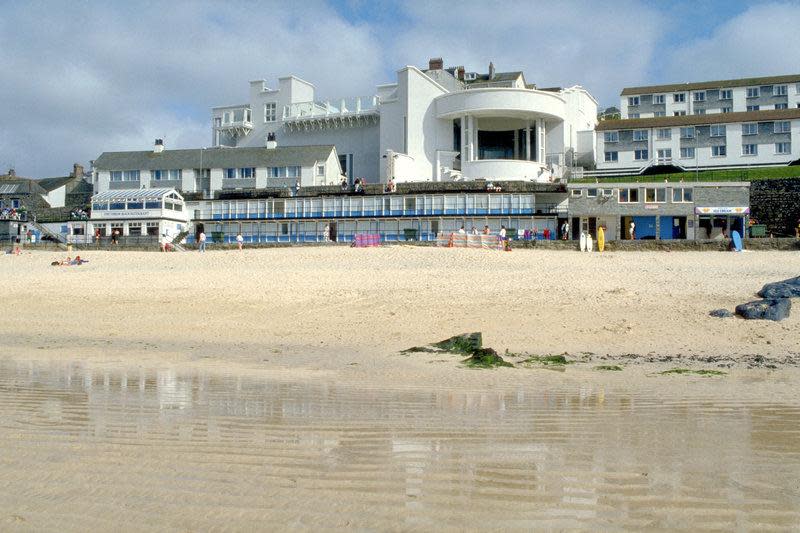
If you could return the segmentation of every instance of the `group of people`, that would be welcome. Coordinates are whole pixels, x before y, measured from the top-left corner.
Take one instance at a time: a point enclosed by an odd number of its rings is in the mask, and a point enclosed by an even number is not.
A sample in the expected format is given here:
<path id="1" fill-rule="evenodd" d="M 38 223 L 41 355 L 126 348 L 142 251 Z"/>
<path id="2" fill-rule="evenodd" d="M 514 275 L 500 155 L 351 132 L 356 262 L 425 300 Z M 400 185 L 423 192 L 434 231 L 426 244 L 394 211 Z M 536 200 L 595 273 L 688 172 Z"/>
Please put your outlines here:
<path id="1" fill-rule="evenodd" d="M 5 207 L 0 212 L 0 218 L 8 220 L 22 220 L 22 213 L 15 208 L 11 207 Z"/>
<path id="2" fill-rule="evenodd" d="M 50 266 L 79 266 L 89 261 L 83 259 L 79 256 L 77 256 L 73 259 L 68 255 L 65 260 L 59 261 L 53 261 Z"/>
<path id="3" fill-rule="evenodd" d="M 367 183 L 365 178 L 356 178 L 353 185 L 353 192 L 357 194 L 365 194 L 366 190 L 365 188 Z M 346 178 L 343 178 L 340 185 L 343 192 L 349 191 L 349 186 Z"/>
<path id="4" fill-rule="evenodd" d="M 70 220 L 86 220 L 89 218 L 89 214 L 84 210 L 79 208 L 70 211 Z"/>
<path id="5" fill-rule="evenodd" d="M 384 190 L 384 192 L 389 193 L 395 193 L 397 190 L 396 184 L 393 178 L 390 178 L 388 181 Z"/>

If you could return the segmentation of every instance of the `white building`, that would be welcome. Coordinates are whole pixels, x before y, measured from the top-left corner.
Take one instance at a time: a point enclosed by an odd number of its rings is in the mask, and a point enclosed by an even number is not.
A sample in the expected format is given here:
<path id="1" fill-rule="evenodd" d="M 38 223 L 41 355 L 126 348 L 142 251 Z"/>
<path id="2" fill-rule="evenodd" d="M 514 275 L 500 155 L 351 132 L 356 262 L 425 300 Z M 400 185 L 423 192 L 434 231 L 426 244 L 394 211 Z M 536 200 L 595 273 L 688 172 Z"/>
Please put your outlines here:
<path id="1" fill-rule="evenodd" d="M 594 159 L 594 127 L 597 121 L 597 101 L 582 87 L 542 89 L 526 82 L 521 72 L 498 73 L 490 63 L 488 74 L 479 75 L 459 67 L 445 69 L 441 59 L 432 59 L 425 71 L 409 65 L 397 71 L 397 82 L 378 86 L 375 96 L 319 99 L 312 84 L 293 76 L 279 78 L 277 90 L 268 88 L 263 80 L 250 82 L 249 102 L 240 105 L 217 107 L 212 110 L 212 141 L 215 146 L 262 147 L 270 134 L 274 134 L 278 144 L 296 146 L 326 144 L 335 145 L 343 173 L 351 180 L 361 177 L 372 183 L 393 177 L 397 181 L 439 181 L 482 178 L 548 181 L 561 176 L 565 166 Z"/>
<path id="2" fill-rule="evenodd" d="M 89 228 L 85 232 L 90 238 L 98 229 L 101 237 L 110 237 L 116 230 L 119 237 L 149 237 L 155 239 L 163 235 L 174 237 L 187 230 L 190 218 L 182 196 L 174 188 L 146 188 L 148 189 L 108 191 L 97 194 L 92 197 L 92 207 Z M 78 237 L 77 242 L 83 242 Z"/>
<path id="3" fill-rule="evenodd" d="M 800 108 L 800 74 L 778 76 L 662 85 L 624 88 L 621 93 L 620 100 L 621 119 L 641 118 L 773 110 Z"/>
<path id="4" fill-rule="evenodd" d="M 253 148 L 223 148 L 164 150 L 161 140 L 157 140 L 153 151 L 105 152 L 94 162 L 93 180 L 95 193 L 118 190 L 157 188 L 174 188 L 186 192 L 199 192 L 210 195 L 217 191 L 274 187 L 292 187 L 299 182 L 302 187 L 337 184 L 340 179 L 340 167 L 335 148 L 331 145 L 321 146 L 281 147 L 272 142 L 267 147 Z"/>
<path id="5" fill-rule="evenodd" d="M 601 121 L 597 127 L 597 174 L 627 174 L 640 173 L 655 166 L 671 166 L 686 170 L 721 168 L 727 169 L 786 165 L 800 159 L 800 108 L 792 109 L 672 116 Z"/>

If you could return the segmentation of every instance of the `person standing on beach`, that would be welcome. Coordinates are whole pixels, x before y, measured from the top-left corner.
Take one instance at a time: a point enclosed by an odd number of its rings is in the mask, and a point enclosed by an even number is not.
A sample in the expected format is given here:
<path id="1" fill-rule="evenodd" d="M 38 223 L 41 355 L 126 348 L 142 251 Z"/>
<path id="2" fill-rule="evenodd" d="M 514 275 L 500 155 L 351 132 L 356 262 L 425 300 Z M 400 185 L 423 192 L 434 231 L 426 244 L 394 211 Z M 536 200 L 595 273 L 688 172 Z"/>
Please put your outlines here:
<path id="1" fill-rule="evenodd" d="M 236 237 L 236 240 L 239 252 L 240 251 L 242 251 L 243 247 L 243 235 L 242 237 L 241 233 L 238 233 Z"/>
<path id="2" fill-rule="evenodd" d="M 630 231 L 630 238 L 631 240 L 635 240 L 635 224 L 633 220 L 630 223 L 629 229 Z"/>
<path id="3" fill-rule="evenodd" d="M 205 233 L 201 231 L 198 237 L 199 248 L 198 251 L 201 252 L 205 252 L 206 246 L 206 235 Z"/>
<path id="4" fill-rule="evenodd" d="M 563 225 L 562 226 L 562 240 L 568 240 L 569 236 L 569 231 L 570 227 L 568 221 L 565 221 Z"/>
<path id="5" fill-rule="evenodd" d="M 326 224 L 323 231 L 323 238 L 324 242 L 329 242 L 330 240 L 330 225 Z"/>

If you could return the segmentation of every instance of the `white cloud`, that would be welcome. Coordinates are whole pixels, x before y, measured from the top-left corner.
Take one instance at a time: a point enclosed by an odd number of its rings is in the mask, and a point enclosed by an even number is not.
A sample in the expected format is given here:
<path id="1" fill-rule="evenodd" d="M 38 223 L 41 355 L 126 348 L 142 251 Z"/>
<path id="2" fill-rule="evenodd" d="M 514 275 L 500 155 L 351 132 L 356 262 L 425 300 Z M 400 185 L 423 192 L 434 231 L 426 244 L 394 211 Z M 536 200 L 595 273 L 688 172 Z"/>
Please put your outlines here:
<path id="1" fill-rule="evenodd" d="M 672 82 L 681 82 L 800 73 L 800 13 L 797 3 L 778 3 L 755 5 L 744 12 L 720 24 L 710 36 L 688 41 L 685 45 L 670 49 L 665 57 L 664 71 Z"/>

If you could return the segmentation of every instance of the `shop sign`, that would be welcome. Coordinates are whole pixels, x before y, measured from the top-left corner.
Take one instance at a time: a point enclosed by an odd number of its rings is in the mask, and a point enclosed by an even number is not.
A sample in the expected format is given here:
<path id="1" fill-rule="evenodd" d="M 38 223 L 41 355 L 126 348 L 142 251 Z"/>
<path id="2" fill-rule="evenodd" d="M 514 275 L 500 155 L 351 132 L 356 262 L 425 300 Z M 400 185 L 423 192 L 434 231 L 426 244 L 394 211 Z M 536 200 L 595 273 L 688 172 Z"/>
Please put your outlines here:
<path id="1" fill-rule="evenodd" d="M 708 215 L 742 215 L 749 214 L 750 208 L 748 207 L 695 207 L 695 214 Z"/>

